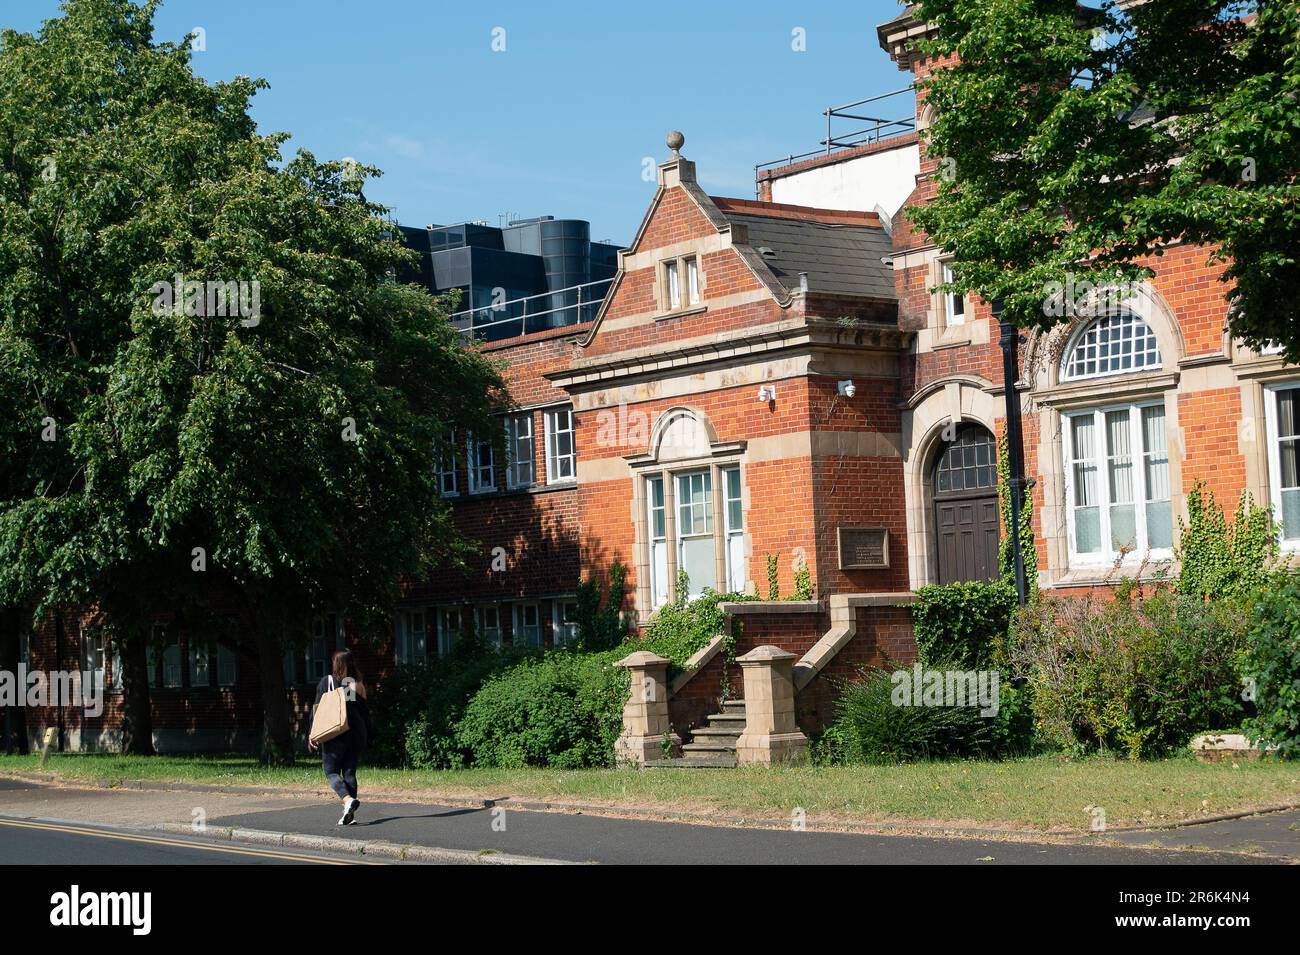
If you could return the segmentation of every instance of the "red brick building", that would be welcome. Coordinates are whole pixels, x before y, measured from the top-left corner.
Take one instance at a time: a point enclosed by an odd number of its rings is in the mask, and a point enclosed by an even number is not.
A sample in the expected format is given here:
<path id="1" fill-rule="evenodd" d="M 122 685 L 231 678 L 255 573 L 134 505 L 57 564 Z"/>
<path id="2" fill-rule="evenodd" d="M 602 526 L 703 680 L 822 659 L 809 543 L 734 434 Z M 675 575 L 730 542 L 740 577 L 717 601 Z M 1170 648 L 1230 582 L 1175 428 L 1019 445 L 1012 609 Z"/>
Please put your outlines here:
<path id="1" fill-rule="evenodd" d="M 932 197 L 938 162 L 924 148 L 929 113 L 922 98 L 912 122 L 894 124 L 876 139 L 761 171 L 757 200 L 708 196 L 674 136 L 654 196 L 595 320 L 480 346 L 502 360 L 518 411 L 505 421 L 508 459 L 499 461 L 490 444 L 458 435 L 464 455 L 446 463 L 440 479 L 463 531 L 481 545 L 476 571 L 405 586 L 391 646 L 370 662 L 377 668 L 445 651 L 468 628 L 502 643 L 549 645 L 571 638 L 573 595 L 582 576 L 604 577 L 616 560 L 628 568 L 628 609 L 642 624 L 674 593 L 683 570 L 693 594 L 705 589 L 767 593 L 768 557 L 775 559 L 782 597 L 794 593 L 796 572 L 807 568 L 817 599 L 749 609 L 742 648 L 770 641 L 800 654 L 800 720 L 823 722 L 831 701 L 824 677 L 915 653 L 900 596 L 927 584 L 993 576 L 999 534 L 994 439 L 1005 413 L 998 330 L 987 303 L 936 292 L 945 275 L 945 253 L 908 223 L 907 210 Z M 1031 479 L 1039 587 L 1084 588 L 1170 564 L 1188 489 L 1202 479 L 1225 501 L 1245 490 L 1276 509 L 1288 549 L 1300 544 L 1299 369 L 1237 345 L 1227 334 L 1225 290 L 1202 247 L 1172 247 L 1150 263 L 1157 274 L 1127 301 L 1028 340 L 1018 383 Z M 193 655 L 182 636 L 157 665 L 155 724 L 168 747 L 236 745 L 258 726 L 256 682 L 230 647 Z M 880 45 L 902 70 L 920 79 L 935 66 L 918 55 L 914 41 L 928 30 L 907 11 L 878 29 Z M 674 702 L 674 723 L 695 725 L 715 704 L 723 660 L 714 657 Z M 41 660 L 75 653 L 98 667 L 95 632 L 71 617 L 41 637 Z M 328 651 L 344 637 L 331 618 L 288 666 L 297 684 L 313 684 Z M 111 745 L 112 709 L 101 720 L 73 745 Z"/>

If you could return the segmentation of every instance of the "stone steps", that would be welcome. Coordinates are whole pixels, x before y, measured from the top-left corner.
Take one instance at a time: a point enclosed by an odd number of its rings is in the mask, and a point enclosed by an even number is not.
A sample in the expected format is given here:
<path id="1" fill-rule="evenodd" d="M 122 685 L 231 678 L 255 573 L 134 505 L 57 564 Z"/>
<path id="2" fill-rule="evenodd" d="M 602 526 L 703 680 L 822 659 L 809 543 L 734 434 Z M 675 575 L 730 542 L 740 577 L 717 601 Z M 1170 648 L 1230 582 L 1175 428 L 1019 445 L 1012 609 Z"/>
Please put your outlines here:
<path id="1" fill-rule="evenodd" d="M 736 739 L 728 739 L 724 741 L 720 739 L 703 739 L 697 742 L 682 743 L 681 752 L 736 752 Z"/>
<path id="2" fill-rule="evenodd" d="M 743 724 L 735 727 L 715 727 L 711 726 L 701 727 L 691 731 L 693 741 L 707 742 L 717 740 L 734 742 L 743 732 Z"/>
<path id="3" fill-rule="evenodd" d="M 707 717 L 708 725 L 716 727 L 738 727 L 743 728 L 746 718 L 744 712 L 736 713 L 714 714 Z"/>
<path id="4" fill-rule="evenodd" d="M 722 705 L 722 711 L 708 716 L 705 725 L 691 731 L 691 741 L 682 745 L 682 757 L 674 759 L 655 761 L 649 764 L 666 768 L 730 768 L 736 766 L 736 743 L 743 732 L 745 724 L 745 705 L 743 700 L 727 700 Z"/>
<path id="5" fill-rule="evenodd" d="M 735 768 L 737 764 L 734 750 L 731 754 L 699 755 L 686 756 L 663 760 L 652 760 L 645 764 L 647 769 L 659 768 L 664 769 L 678 768 L 695 769 Z"/>

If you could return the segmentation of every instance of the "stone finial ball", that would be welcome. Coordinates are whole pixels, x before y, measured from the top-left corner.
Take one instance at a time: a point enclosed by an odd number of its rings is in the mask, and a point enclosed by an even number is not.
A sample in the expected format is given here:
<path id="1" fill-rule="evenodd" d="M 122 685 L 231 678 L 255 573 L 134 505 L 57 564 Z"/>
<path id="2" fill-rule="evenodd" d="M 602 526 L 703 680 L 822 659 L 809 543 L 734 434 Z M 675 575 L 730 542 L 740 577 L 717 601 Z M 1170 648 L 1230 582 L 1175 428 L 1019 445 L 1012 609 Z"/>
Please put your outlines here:
<path id="1" fill-rule="evenodd" d="M 669 148 L 675 152 L 681 149 L 685 141 L 684 135 L 680 131 L 674 130 L 668 133 L 666 137 L 666 143 Z"/>

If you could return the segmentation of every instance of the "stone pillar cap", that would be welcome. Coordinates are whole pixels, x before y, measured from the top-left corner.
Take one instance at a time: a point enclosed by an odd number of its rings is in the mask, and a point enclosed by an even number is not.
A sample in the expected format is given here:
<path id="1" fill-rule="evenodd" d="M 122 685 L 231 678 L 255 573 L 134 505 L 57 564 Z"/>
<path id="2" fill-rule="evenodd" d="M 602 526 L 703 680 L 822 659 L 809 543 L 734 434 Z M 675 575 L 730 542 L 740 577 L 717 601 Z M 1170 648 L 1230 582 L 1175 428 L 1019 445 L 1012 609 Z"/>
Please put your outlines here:
<path id="1" fill-rule="evenodd" d="M 762 645 L 735 659 L 737 663 L 755 663 L 769 661 L 792 660 L 797 658 L 795 654 L 772 645 Z"/>
<path id="2" fill-rule="evenodd" d="M 652 652 L 643 650 L 635 652 L 614 664 L 619 667 L 631 668 L 646 667 L 657 665 L 668 665 L 671 661 Z"/>

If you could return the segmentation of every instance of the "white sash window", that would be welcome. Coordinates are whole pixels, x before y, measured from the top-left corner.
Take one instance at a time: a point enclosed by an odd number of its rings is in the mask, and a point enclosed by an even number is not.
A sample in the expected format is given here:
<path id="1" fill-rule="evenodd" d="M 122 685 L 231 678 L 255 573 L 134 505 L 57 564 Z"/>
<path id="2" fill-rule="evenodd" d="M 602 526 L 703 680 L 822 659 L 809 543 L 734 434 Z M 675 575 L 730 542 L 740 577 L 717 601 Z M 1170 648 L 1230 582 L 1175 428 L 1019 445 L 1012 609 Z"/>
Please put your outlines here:
<path id="1" fill-rule="evenodd" d="M 1079 562 L 1109 563 L 1123 555 L 1164 558 L 1172 555 L 1173 534 L 1168 449 L 1163 404 L 1150 404 L 1103 408 L 1065 415 L 1066 482 L 1071 556 Z"/>

